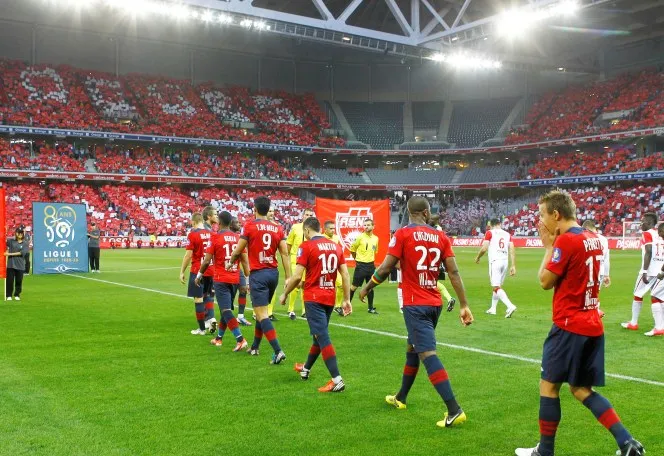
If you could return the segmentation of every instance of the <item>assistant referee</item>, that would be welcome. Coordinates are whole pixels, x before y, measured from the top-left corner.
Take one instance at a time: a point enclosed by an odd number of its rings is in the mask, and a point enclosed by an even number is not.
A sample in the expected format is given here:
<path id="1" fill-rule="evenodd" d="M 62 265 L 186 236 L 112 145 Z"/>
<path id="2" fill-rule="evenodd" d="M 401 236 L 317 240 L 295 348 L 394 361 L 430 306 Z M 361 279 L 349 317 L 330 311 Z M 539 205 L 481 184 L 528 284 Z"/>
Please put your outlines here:
<path id="1" fill-rule="evenodd" d="M 352 302 L 354 293 L 357 288 L 362 287 L 365 282 L 370 282 L 375 269 L 375 258 L 378 248 L 379 238 L 373 234 L 374 226 L 373 220 L 369 219 L 364 221 L 364 232 L 357 237 L 350 247 L 351 254 L 356 261 L 356 267 L 354 271 L 350 297 Z M 374 294 L 371 290 L 367 295 L 368 299 L 368 313 L 373 314 L 379 314 L 374 306 Z"/>

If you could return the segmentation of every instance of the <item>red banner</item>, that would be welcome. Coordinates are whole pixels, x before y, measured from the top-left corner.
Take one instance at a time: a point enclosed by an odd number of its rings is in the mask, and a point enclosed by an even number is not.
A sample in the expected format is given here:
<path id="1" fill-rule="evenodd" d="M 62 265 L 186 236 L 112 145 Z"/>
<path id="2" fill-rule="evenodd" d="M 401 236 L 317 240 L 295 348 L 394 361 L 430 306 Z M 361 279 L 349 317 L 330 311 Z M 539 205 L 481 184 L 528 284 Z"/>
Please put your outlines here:
<path id="1" fill-rule="evenodd" d="M 640 238 L 608 238 L 609 246 L 610 249 L 621 249 L 636 250 L 640 249 Z M 516 248 L 542 248 L 542 243 L 540 239 L 536 237 L 514 237 L 512 239 Z M 483 237 L 456 237 L 452 239 L 452 245 L 455 247 L 480 247 L 483 241 Z"/>
<path id="2" fill-rule="evenodd" d="M 355 238 L 363 232 L 363 225 L 365 220 L 372 219 L 375 225 L 374 233 L 379 239 L 379 244 L 375 259 L 376 264 L 381 264 L 387 253 L 388 244 L 390 240 L 390 209 L 389 200 L 369 201 L 359 201 L 337 200 L 321 198 L 316 198 L 315 209 L 316 215 L 322 225 L 327 221 L 335 221 L 336 233 L 344 247 L 347 262 L 351 268 L 355 264 L 350 253 L 349 248 Z"/>
<path id="3" fill-rule="evenodd" d="M 0 186 L 0 249 L 3 253 L 7 250 L 6 243 L 7 236 L 6 229 L 6 211 L 5 204 L 6 206 L 5 195 L 5 188 Z M 7 259 L 4 255 L 0 267 L 0 278 L 6 278 L 6 273 Z"/>

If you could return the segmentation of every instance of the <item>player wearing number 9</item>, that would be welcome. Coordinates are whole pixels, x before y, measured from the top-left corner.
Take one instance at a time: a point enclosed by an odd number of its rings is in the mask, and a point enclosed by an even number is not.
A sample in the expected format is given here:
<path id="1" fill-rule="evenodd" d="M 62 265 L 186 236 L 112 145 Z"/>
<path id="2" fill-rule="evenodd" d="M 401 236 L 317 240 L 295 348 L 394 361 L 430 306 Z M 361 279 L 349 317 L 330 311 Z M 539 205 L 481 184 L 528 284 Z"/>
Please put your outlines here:
<path id="1" fill-rule="evenodd" d="M 448 427 L 460 424 L 466 421 L 466 416 L 457 402 L 453 393 L 447 372 L 437 354 L 435 331 L 442 310 L 442 299 L 437 287 L 437 282 L 441 261 L 445 266 L 460 303 L 460 318 L 463 325 L 468 327 L 474 320 L 468 305 L 462 280 L 455 259 L 450 240 L 444 233 L 428 225 L 431 214 L 429 203 L 424 197 L 411 197 L 408 202 L 410 224 L 398 230 L 390 242 L 387 255 L 384 261 L 374 274 L 371 280 L 360 292 L 360 300 L 364 299 L 370 290 L 384 281 L 393 267 L 400 261 L 402 277 L 403 312 L 408 336 L 405 367 L 403 373 L 401 389 L 394 395 L 389 395 L 385 399 L 388 404 L 400 409 L 406 408 L 407 395 L 414 382 L 421 362 L 425 366 L 430 381 L 443 400 L 448 410 L 443 419 L 436 424 L 440 427 Z"/>
<path id="2" fill-rule="evenodd" d="M 303 231 L 306 241 L 301 244 L 297 254 L 296 265 L 293 275 L 286 285 L 285 291 L 280 297 L 281 305 L 285 304 L 287 296 L 300 285 L 302 274 L 306 271 L 303 295 L 307 320 L 313 340 L 306 363 L 295 365 L 295 369 L 305 381 L 316 360 L 321 353 L 332 378 L 329 382 L 318 390 L 322 392 L 342 392 L 345 386 L 337 365 L 336 353 L 328 332 L 329 320 L 334 308 L 336 297 L 336 278 L 339 273 L 342 279 L 343 295 L 342 307 L 344 315 L 349 315 L 352 311 L 350 300 L 350 280 L 342 248 L 339 244 L 322 235 L 320 221 L 314 217 L 308 217 L 303 224 Z"/>
<path id="3" fill-rule="evenodd" d="M 641 444 L 632 438 L 608 400 L 593 390 L 593 386 L 604 386 L 605 378 L 603 325 L 598 312 L 599 275 L 602 256 L 602 243 L 595 234 L 579 226 L 576 220 L 576 206 L 568 192 L 552 191 L 542 196 L 539 201 L 540 224 L 539 231 L 545 253 L 539 272 L 539 282 L 544 290 L 554 288 L 553 303 L 553 327 L 544 343 L 541 369 L 539 418 L 540 436 L 539 444 L 533 448 L 519 448 L 514 452 L 518 456 L 553 456 L 556 432 L 561 419 L 560 390 L 563 383 L 568 383 L 573 396 L 590 410 L 602 425 L 613 434 L 619 448 L 618 455 L 627 456 L 638 456 L 646 453 Z"/>

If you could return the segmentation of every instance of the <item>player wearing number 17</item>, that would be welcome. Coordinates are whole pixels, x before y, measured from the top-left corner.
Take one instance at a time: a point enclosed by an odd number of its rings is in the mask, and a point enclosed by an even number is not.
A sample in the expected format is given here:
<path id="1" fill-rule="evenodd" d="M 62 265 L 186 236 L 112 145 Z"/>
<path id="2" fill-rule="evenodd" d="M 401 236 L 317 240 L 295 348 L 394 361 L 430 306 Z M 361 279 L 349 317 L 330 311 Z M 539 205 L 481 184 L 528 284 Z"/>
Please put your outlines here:
<path id="1" fill-rule="evenodd" d="M 456 263 L 450 240 L 444 233 L 428 225 L 431 214 L 428 201 L 422 197 L 411 197 L 407 205 L 411 224 L 396 231 L 389 245 L 387 256 L 382 264 L 374 273 L 371 280 L 360 292 L 360 300 L 364 299 L 370 290 L 384 281 L 394 266 L 400 261 L 402 276 L 403 313 L 408 335 L 406 358 L 401 388 L 396 395 L 385 397 L 387 403 L 399 409 L 405 409 L 407 396 L 413 384 L 421 362 L 425 365 L 430 381 L 443 400 L 448 410 L 443 419 L 436 424 L 440 427 L 450 427 L 466 422 L 466 415 L 455 399 L 447 372 L 437 354 L 435 332 L 442 309 L 442 299 L 437 287 L 437 282 L 441 261 L 445 266 L 460 303 L 460 320 L 465 327 L 473 322 L 473 316 L 468 305 L 463 284 Z"/>
<path id="2" fill-rule="evenodd" d="M 627 456 L 639 456 L 645 453 L 642 445 L 631 436 L 608 400 L 593 390 L 593 386 L 604 386 L 604 330 L 598 311 L 599 276 L 602 257 L 602 243 L 595 234 L 579 226 L 576 221 L 576 205 L 567 192 L 553 191 L 539 198 L 540 223 L 539 230 L 545 253 L 539 272 L 539 282 L 544 290 L 554 288 L 553 303 L 553 326 L 544 344 L 541 370 L 539 419 L 540 441 L 536 448 L 519 448 L 514 452 L 518 456 L 554 456 L 555 435 L 561 419 L 560 390 L 563 383 L 568 383 L 573 396 L 589 409 L 601 424 L 614 436 L 619 448 L 618 455 Z"/>
<path id="3" fill-rule="evenodd" d="M 350 301 L 350 280 L 342 248 L 339 244 L 322 235 L 320 221 L 314 217 L 309 217 L 303 223 L 303 231 L 306 241 L 301 244 L 298 250 L 295 270 L 279 300 L 283 306 L 288 295 L 300 285 L 302 275 L 306 272 L 303 294 L 308 323 L 313 341 L 306 364 L 295 364 L 295 369 L 303 380 L 307 380 L 313 365 L 321 353 L 332 378 L 325 386 L 319 388 L 319 392 L 341 392 L 346 388 L 338 369 L 336 353 L 328 332 L 329 320 L 334 308 L 336 295 L 336 279 L 338 274 L 342 277 L 343 297 L 342 309 L 345 316 L 352 312 Z"/>
<path id="4" fill-rule="evenodd" d="M 245 224 L 242 230 L 237 246 L 230 257 L 226 262 L 226 270 L 230 271 L 247 247 L 250 271 L 249 285 L 253 308 L 257 318 L 255 327 L 254 340 L 248 353 L 255 356 L 259 354 L 259 347 L 264 334 L 275 352 L 270 363 L 279 364 L 287 358 L 280 346 L 276 332 L 269 318 L 267 308 L 276 290 L 279 279 L 278 265 L 276 255 L 279 250 L 287 281 L 291 275 L 290 261 L 283 227 L 277 223 L 269 221 L 267 216 L 271 203 L 269 197 L 261 196 L 254 199 L 254 211 L 255 219 Z"/>

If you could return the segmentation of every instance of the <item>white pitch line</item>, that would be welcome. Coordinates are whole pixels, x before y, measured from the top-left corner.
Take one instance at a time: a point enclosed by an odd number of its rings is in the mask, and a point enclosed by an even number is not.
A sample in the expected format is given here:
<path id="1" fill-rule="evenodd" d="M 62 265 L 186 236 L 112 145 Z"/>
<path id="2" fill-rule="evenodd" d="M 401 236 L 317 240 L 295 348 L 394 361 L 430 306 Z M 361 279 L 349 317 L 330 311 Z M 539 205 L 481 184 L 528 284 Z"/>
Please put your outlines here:
<path id="1" fill-rule="evenodd" d="M 437 342 L 438 346 L 496 357 L 515 360 L 535 364 L 540 364 L 542 360 L 533 358 L 524 357 L 517 355 L 501 353 L 467 346 Z M 188 299 L 193 299 L 186 296 L 154 289 L 147 288 L 89 277 L 71 274 L 62 274 L 68 276 L 110 284 L 144 291 Z M 355 326 L 338 323 L 330 322 L 330 325 L 352 330 L 406 340 L 407 336 L 394 333 L 376 330 Z M 624 375 L 620 374 L 606 373 L 607 377 L 661 387 L 664 387 L 664 382 L 657 381 Z M 305 320 L 298 317 L 298 320 L 306 321 Z M 277 314 L 284 316 L 286 314 Z M 247 309 L 252 309 L 248 306 Z"/>
<path id="2" fill-rule="evenodd" d="M 161 268 L 149 268 L 139 269 L 117 270 L 104 270 L 103 273 L 114 273 L 133 272 L 149 271 L 166 270 L 172 270 L 181 269 L 178 267 L 163 267 Z"/>

